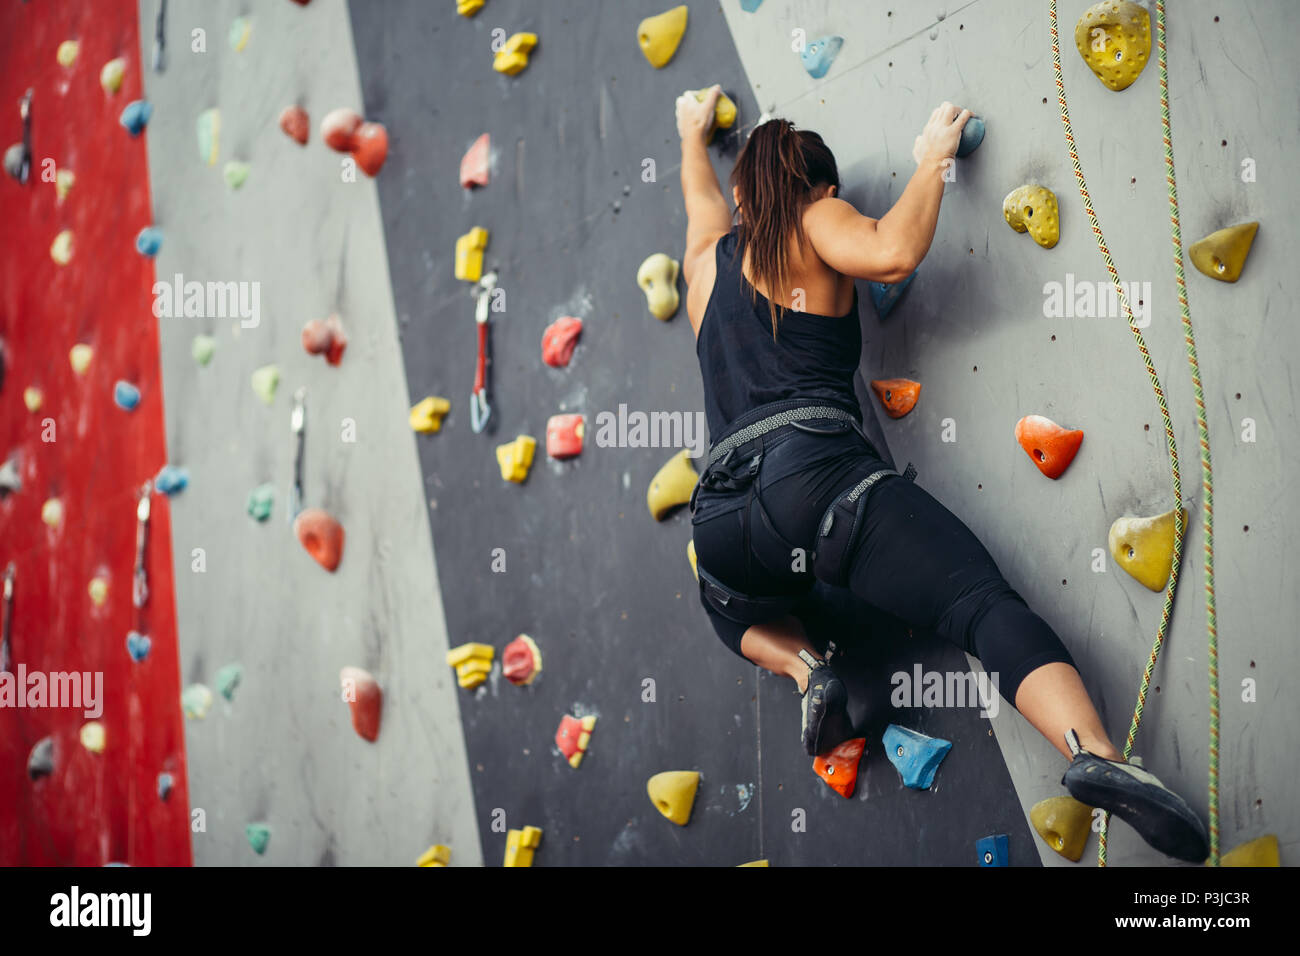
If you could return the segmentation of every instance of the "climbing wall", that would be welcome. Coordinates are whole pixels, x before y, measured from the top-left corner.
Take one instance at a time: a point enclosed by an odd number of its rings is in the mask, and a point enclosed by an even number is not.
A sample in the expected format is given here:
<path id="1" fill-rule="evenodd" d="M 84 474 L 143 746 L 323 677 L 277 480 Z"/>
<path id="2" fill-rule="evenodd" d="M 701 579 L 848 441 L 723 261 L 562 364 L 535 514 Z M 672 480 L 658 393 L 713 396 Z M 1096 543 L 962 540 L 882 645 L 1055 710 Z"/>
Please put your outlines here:
<path id="1" fill-rule="evenodd" d="M 0 665 L 0 751 L 0 865 L 188 864 L 191 859 L 187 825 L 186 761 L 180 714 L 169 500 L 153 492 L 142 567 L 149 594 L 138 608 L 132 600 L 137 548 L 137 502 L 142 489 L 167 461 L 157 331 L 149 312 L 154 264 L 134 252 L 134 235 L 151 221 L 145 142 L 132 138 L 117 120 L 126 105 L 142 96 L 134 4 L 102 3 L 92 13 L 85 4 L 6 4 L 0 11 L 0 98 L 4 146 L 23 140 L 17 102 L 31 89 L 31 173 L 25 186 L 5 175 L 0 183 L 0 396 L 0 462 L 11 463 L 21 486 L 0 492 L 0 570 L 12 569 L 12 600 L 3 611 L 10 646 Z M 110 93 L 100 86 L 101 68 L 118 57 L 126 61 L 120 88 Z M 129 412 L 113 400 L 119 380 L 139 389 L 139 403 Z M 76 58 L 65 66 L 56 61 L 56 50 L 69 38 L 81 42 Z M 51 253 L 57 235 L 70 235 L 70 257 L 60 266 Z M 62 198 L 56 189 L 55 172 L 76 177 Z M 76 346 L 88 362 L 78 373 L 69 354 Z M 38 754 L 29 776 L 29 752 Z"/>
<path id="2" fill-rule="evenodd" d="M 988 121 L 985 144 L 955 167 L 931 252 L 906 296 L 884 322 L 864 308 L 864 378 L 907 377 L 924 383 L 916 410 L 883 428 L 895 457 L 917 463 L 921 483 L 976 530 L 1016 589 L 1056 628 L 1077 660 L 1112 737 L 1122 747 L 1163 601 L 1119 569 L 1107 551 L 1107 528 L 1120 516 L 1158 514 L 1174 507 L 1159 408 L 1124 317 L 1045 318 L 1047 283 L 1109 283 L 1065 151 L 1053 73 L 1047 4 L 1026 0 L 996 5 L 768 1 L 752 14 L 725 0 L 721 4 L 760 107 L 822 133 L 840 161 L 846 196 L 868 215 L 882 215 L 898 197 L 914 167 L 910 145 L 933 107 L 945 99 L 971 108 Z M 1283 862 L 1294 862 L 1300 835 L 1296 767 L 1280 728 L 1294 725 L 1300 709 L 1281 681 L 1300 664 L 1293 631 L 1295 558 L 1286 529 L 1296 520 L 1287 480 L 1300 463 L 1292 433 L 1297 409 L 1288 366 L 1299 336 L 1287 310 L 1300 285 L 1284 258 L 1295 243 L 1300 200 L 1290 173 L 1298 135 L 1294 124 L 1276 124 L 1270 110 L 1298 86 L 1292 47 L 1300 11 L 1283 1 L 1228 5 L 1200 1 L 1168 5 L 1170 111 L 1184 246 L 1224 227 L 1255 220 L 1262 224 L 1241 280 L 1226 285 L 1185 267 L 1213 448 L 1221 723 L 1219 794 L 1223 850 L 1270 832 L 1279 836 Z M 1074 23 L 1090 4 L 1071 0 L 1059 7 L 1063 76 L 1078 152 L 1097 214 L 1122 280 L 1144 284 L 1133 305 L 1148 309 L 1145 338 L 1169 401 L 1190 520 L 1171 631 L 1152 682 L 1134 754 L 1206 816 L 1209 714 L 1200 481 L 1196 419 L 1171 261 L 1152 1 L 1152 61 L 1133 85 L 1119 93 L 1101 86 L 1073 46 Z M 1060 792 L 1061 759 L 1008 707 L 992 723 L 1023 807 Z M 1040 474 L 1012 436 L 1017 420 L 1038 413 L 1087 433 L 1069 472 L 1053 483 Z M 1048 251 L 1008 228 L 1001 214 L 1003 196 L 1026 182 L 1052 188 L 1060 202 L 1060 242 Z M 791 49 L 795 29 L 810 39 L 839 34 L 845 43 L 824 79 L 812 81 Z M 1110 863 L 1163 863 L 1123 823 L 1111 823 Z M 970 759 L 958 741 L 948 764 Z M 1065 863 L 1038 842 L 1045 863 Z"/>
<path id="3" fill-rule="evenodd" d="M 206 830 L 192 834 L 197 864 L 410 864 L 434 842 L 451 846 L 453 866 L 480 863 L 453 679 L 442 663 L 447 643 L 414 441 L 405 420 L 407 400 L 375 185 L 362 171 L 346 176 L 341 155 L 323 146 L 317 131 L 327 111 L 362 106 L 346 4 L 338 0 L 246 4 L 171 0 L 167 6 L 165 71 L 144 78 L 155 112 L 147 134 L 155 219 L 167 236 L 156 265 L 163 278 L 260 284 L 260 319 L 221 314 L 159 320 L 171 458 L 190 469 L 191 485 L 173 504 L 182 682 L 208 686 L 216 699 L 205 718 L 186 721 L 192 806 L 205 811 Z M 333 575 L 310 558 L 289 524 L 296 449 L 291 423 L 294 392 L 305 388 L 304 504 L 331 513 L 345 529 L 342 561 Z M 372 672 L 384 692 L 382 723 L 374 744 L 355 734 L 341 693 L 340 670 L 351 665 Z M 349 343 L 337 368 L 300 344 L 304 323 L 337 313 Z M 311 139 L 304 148 L 280 131 L 277 117 L 294 102 L 309 111 Z M 212 166 L 196 139 L 199 115 L 210 108 L 220 110 L 220 131 Z M 270 516 L 259 523 L 246 510 L 251 490 L 265 483 L 274 489 Z M 280 383 L 268 405 L 252 388 L 254 371 L 277 365 Z M 158 3 L 139 4 L 143 56 L 151 57 Z M 191 354 L 196 335 L 216 340 L 211 362 L 201 368 Z M 221 670 L 237 663 L 242 676 L 229 701 L 220 693 Z M 248 825 L 268 826 L 270 837 L 260 858 L 245 837 Z M 248 164 L 247 178 L 236 191 L 224 179 L 230 161 Z M 394 151 L 403 149 L 401 126 L 394 126 Z M 231 25 L 247 15 L 248 33 Z"/>

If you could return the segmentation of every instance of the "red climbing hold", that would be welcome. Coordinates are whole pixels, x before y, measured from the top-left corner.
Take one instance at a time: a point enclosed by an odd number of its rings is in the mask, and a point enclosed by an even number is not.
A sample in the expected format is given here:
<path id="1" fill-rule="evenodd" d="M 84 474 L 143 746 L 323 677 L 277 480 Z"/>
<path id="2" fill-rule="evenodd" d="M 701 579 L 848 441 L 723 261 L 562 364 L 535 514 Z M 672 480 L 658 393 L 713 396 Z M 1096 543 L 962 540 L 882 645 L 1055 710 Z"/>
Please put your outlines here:
<path id="1" fill-rule="evenodd" d="M 463 157 L 460 166 L 460 184 L 465 188 L 488 185 L 490 178 L 490 138 L 488 133 L 483 133 L 474 143 Z"/>
<path id="2" fill-rule="evenodd" d="M 582 414 L 562 414 L 553 416 L 547 422 L 547 453 L 551 458 L 560 459 L 577 457 L 583 449 L 584 422 Z"/>
<path id="3" fill-rule="evenodd" d="M 911 412 L 917 401 L 922 387 L 920 383 L 911 380 L 898 378 L 900 379 L 872 380 L 871 385 L 889 417 L 900 418 Z"/>
<path id="4" fill-rule="evenodd" d="M 368 741 L 373 742 L 378 738 L 381 719 L 383 695 L 382 690 L 372 675 L 363 669 L 348 666 L 340 670 L 340 678 L 344 700 L 348 702 L 350 708 L 353 727 L 357 734 Z"/>
<path id="5" fill-rule="evenodd" d="M 333 111 L 326 115 L 321 124 L 321 134 L 326 145 L 339 152 L 351 152 L 354 147 L 354 141 L 356 134 L 363 123 L 363 118 L 353 110 L 341 108 Z"/>
<path id="6" fill-rule="evenodd" d="M 583 327 L 582 321 L 576 317 L 565 316 L 558 319 L 546 328 L 542 340 L 542 359 L 548 365 L 556 368 L 567 366 L 572 356 Z"/>
<path id="7" fill-rule="evenodd" d="M 519 686 L 531 684 L 542 668 L 540 651 L 534 640 L 526 634 L 520 634 L 504 648 L 502 656 L 502 674 L 513 684 Z"/>
<path id="8" fill-rule="evenodd" d="M 1019 420 L 1015 429 L 1015 438 L 1043 474 L 1052 479 L 1058 479 L 1073 461 L 1084 437 L 1084 431 L 1067 429 L 1042 416 L 1030 415 Z"/>
<path id="9" fill-rule="evenodd" d="M 322 567 L 331 572 L 336 570 L 341 560 L 344 542 L 344 531 L 339 522 L 322 509 L 314 508 L 302 511 L 294 521 L 294 531 L 304 548 Z"/>
<path id="10" fill-rule="evenodd" d="M 866 742 L 865 738 L 854 738 L 840 744 L 829 753 L 815 758 L 813 766 L 815 772 L 834 790 L 846 799 L 851 798 L 855 788 L 859 762 L 865 749 Z"/>
<path id="11" fill-rule="evenodd" d="M 347 345 L 347 339 L 337 315 L 333 314 L 324 320 L 314 319 L 305 324 L 302 333 L 302 345 L 309 354 L 324 354 L 328 363 L 335 366 L 339 365 Z"/>
<path id="12" fill-rule="evenodd" d="M 369 176 L 373 177 L 378 174 L 385 162 L 388 152 L 388 137 L 386 129 L 382 124 L 373 122 L 364 122 L 357 130 L 353 139 L 352 155 L 360 168 Z"/>
<path id="13" fill-rule="evenodd" d="M 293 105 L 283 110 L 279 118 L 279 126 L 284 133 L 301 145 L 306 145 L 309 139 L 310 123 L 309 114 L 301 106 Z"/>

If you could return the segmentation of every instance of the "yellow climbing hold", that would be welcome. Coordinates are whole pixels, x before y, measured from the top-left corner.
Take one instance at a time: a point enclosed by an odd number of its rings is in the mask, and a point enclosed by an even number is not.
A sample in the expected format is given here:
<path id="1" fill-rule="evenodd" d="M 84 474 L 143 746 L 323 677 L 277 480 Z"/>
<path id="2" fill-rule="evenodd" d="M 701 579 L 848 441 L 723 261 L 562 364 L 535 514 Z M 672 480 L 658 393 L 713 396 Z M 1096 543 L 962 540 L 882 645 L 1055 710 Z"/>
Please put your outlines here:
<path id="1" fill-rule="evenodd" d="M 687 5 L 680 5 L 661 14 L 647 18 L 641 21 L 637 29 L 638 42 L 645 57 L 655 69 L 664 67 L 673 57 L 686 30 L 689 12 Z"/>
<path id="2" fill-rule="evenodd" d="M 1069 796 L 1058 796 L 1037 802 L 1031 809 L 1030 818 L 1033 827 L 1051 849 L 1067 859 L 1077 862 L 1083 854 L 1091 827 L 1093 809 Z"/>
<path id="3" fill-rule="evenodd" d="M 514 441 L 498 446 L 496 450 L 497 458 L 503 479 L 511 482 L 522 483 L 526 480 L 535 454 L 536 440 L 530 436 L 520 434 Z"/>
<path id="4" fill-rule="evenodd" d="M 1259 222 L 1251 222 L 1218 230 L 1190 246 L 1189 253 L 1193 266 L 1204 275 L 1225 282 L 1236 282 L 1241 273 L 1259 227 Z"/>
<path id="5" fill-rule="evenodd" d="M 539 828 L 526 825 L 522 830 L 510 829 L 507 834 L 507 841 L 503 867 L 531 867 L 536 849 L 539 846 L 543 831 Z"/>
<path id="6" fill-rule="evenodd" d="M 1105 0 L 1087 9 L 1075 26 L 1075 42 L 1080 54 L 1088 66 L 1105 86 L 1116 91 L 1124 90 L 1136 80 L 1148 62 L 1151 46 L 1150 16 L 1145 8 L 1129 0 Z"/>
<path id="7" fill-rule="evenodd" d="M 755 861 L 739 864 L 737 868 L 756 867 L 761 867 L 766 868 L 770 865 L 768 859 L 761 859 Z"/>
<path id="8" fill-rule="evenodd" d="M 457 0 L 457 13 L 462 16 L 468 17 L 472 17 L 484 7 L 486 0 Z"/>
<path id="9" fill-rule="evenodd" d="M 106 732 L 104 726 L 98 721 L 92 720 L 82 725 L 80 732 L 80 741 L 85 748 L 93 753 L 99 754 L 104 751 L 106 742 Z"/>
<path id="10" fill-rule="evenodd" d="M 493 69 L 500 73 L 511 75 L 517 75 L 529 65 L 529 53 L 534 49 L 538 42 L 537 34 L 530 33 L 516 33 L 510 37 L 495 55 L 493 62 Z"/>
<path id="11" fill-rule="evenodd" d="M 649 310 L 656 318 L 665 321 L 671 318 L 678 309 L 680 302 L 676 284 L 680 266 L 677 261 L 662 253 L 655 253 L 650 256 L 640 265 L 637 275 L 637 283 L 644 290 Z"/>
<path id="12" fill-rule="evenodd" d="M 88 593 L 93 603 L 97 606 L 102 606 L 107 598 L 108 590 L 108 582 L 102 577 L 96 576 L 89 581 L 88 589 Z"/>
<path id="13" fill-rule="evenodd" d="M 655 806 L 667 819 L 680 826 L 685 826 L 689 819 L 698 787 L 700 774 L 693 771 L 671 771 L 658 773 L 649 779 L 647 786 L 648 795 Z"/>
<path id="14" fill-rule="evenodd" d="M 738 114 L 736 104 L 724 93 L 719 94 L 714 113 L 714 128 L 710 133 L 710 139 L 715 134 L 717 129 L 729 129 L 734 125 Z M 709 92 L 708 88 L 700 90 L 687 91 L 689 95 L 693 96 L 697 102 L 703 103 Z"/>
<path id="15" fill-rule="evenodd" d="M 456 243 L 454 267 L 456 279 L 478 283 L 482 273 L 483 255 L 489 240 L 489 231 L 480 227 L 474 227 L 467 233 L 458 238 Z"/>
<path id="16" fill-rule="evenodd" d="M 101 70 L 100 79 L 101 86 L 107 94 L 116 94 L 120 89 L 122 84 L 126 66 L 126 59 L 118 57 L 107 62 Z"/>
<path id="17" fill-rule="evenodd" d="M 687 555 L 693 574 L 697 581 L 699 580 L 697 557 L 693 539 L 688 542 Z"/>
<path id="18" fill-rule="evenodd" d="M 1173 510 L 1163 514 L 1149 517 L 1121 517 L 1112 524 L 1108 538 L 1109 548 L 1115 561 L 1132 576 L 1146 587 L 1157 592 L 1164 589 L 1171 573 L 1175 533 L 1175 514 Z M 1183 517 L 1186 524 L 1186 512 L 1183 508 Z"/>
<path id="19" fill-rule="evenodd" d="M 1221 857 L 1220 865 L 1224 867 L 1281 867 L 1278 839 L 1275 835 L 1270 834 L 1236 847 Z"/>
<path id="20" fill-rule="evenodd" d="M 420 433 L 435 433 L 440 431 L 443 417 L 450 411 L 450 402 L 442 397 L 431 396 L 424 399 L 411 408 L 409 416 L 410 425 L 413 430 Z"/>
<path id="21" fill-rule="evenodd" d="M 75 183 L 75 176 L 71 170 L 63 169 L 59 169 L 56 173 L 55 179 L 56 195 L 58 201 L 61 202 L 65 200 L 68 194 Z"/>
<path id="22" fill-rule="evenodd" d="M 57 234 L 50 247 L 50 254 L 54 262 L 61 266 L 65 265 L 71 260 L 73 251 L 73 233 L 69 230 L 63 230 Z"/>
<path id="23" fill-rule="evenodd" d="M 465 689 L 473 689 L 482 684 L 490 671 L 495 652 L 491 645 L 470 642 L 449 650 L 446 657 L 447 665 L 456 668 L 458 679 L 458 685 Z"/>
<path id="24" fill-rule="evenodd" d="M 64 509 L 62 502 L 57 498 L 50 498 L 43 503 L 41 511 L 41 519 L 45 524 L 51 528 L 57 528 L 63 519 Z"/>
<path id="25" fill-rule="evenodd" d="M 85 373 L 89 366 L 93 357 L 93 348 L 86 344 L 76 344 L 70 349 L 69 360 L 74 373 L 80 375 Z"/>
<path id="26" fill-rule="evenodd" d="M 1055 246 L 1059 239 L 1059 208 L 1057 198 L 1052 191 L 1042 186 L 1028 184 L 1011 191 L 1004 200 L 1004 217 L 1009 226 L 1018 233 L 1028 232 L 1037 244 L 1049 249 Z"/>
<path id="27" fill-rule="evenodd" d="M 698 481 L 698 475 L 691 463 L 688 449 L 683 449 L 672 457 L 654 476 L 647 491 L 647 503 L 650 512 L 656 521 L 661 521 L 674 509 L 689 502 L 695 486 Z"/>
<path id="28" fill-rule="evenodd" d="M 450 860 L 451 852 L 450 848 L 444 845 L 433 845 L 420 856 L 417 861 L 417 866 L 424 867 L 448 867 Z"/>
<path id="29" fill-rule="evenodd" d="M 79 52 L 79 43 L 75 40 L 64 40 L 58 47 L 56 53 L 56 60 L 61 66 L 70 67 L 75 63 Z"/>
<path id="30" fill-rule="evenodd" d="M 23 397 L 24 403 L 29 412 L 34 413 L 40 410 L 43 403 L 43 394 L 39 388 L 33 387 L 24 388 Z"/>

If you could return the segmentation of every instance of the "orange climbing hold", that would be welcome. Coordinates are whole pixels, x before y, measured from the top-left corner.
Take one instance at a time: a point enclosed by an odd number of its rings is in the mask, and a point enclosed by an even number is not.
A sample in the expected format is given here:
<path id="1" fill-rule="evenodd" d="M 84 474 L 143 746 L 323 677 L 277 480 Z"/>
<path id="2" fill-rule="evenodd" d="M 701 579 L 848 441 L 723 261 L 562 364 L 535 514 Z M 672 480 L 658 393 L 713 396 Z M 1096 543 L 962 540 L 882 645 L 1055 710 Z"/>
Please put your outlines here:
<path id="1" fill-rule="evenodd" d="M 597 720 L 595 716 L 588 715 L 580 719 L 567 714 L 563 716 L 555 737 L 556 744 L 572 768 L 578 769 L 587 750 L 591 734 Z"/>
<path id="2" fill-rule="evenodd" d="M 546 328 L 542 340 L 542 357 L 545 364 L 554 367 L 565 367 L 570 361 L 582 330 L 583 324 L 580 319 L 569 316 L 562 316 Z"/>
<path id="3" fill-rule="evenodd" d="M 462 187 L 469 188 L 488 185 L 490 180 L 490 137 L 488 133 L 483 133 L 474 143 L 463 157 L 460 166 L 460 183 Z"/>
<path id="4" fill-rule="evenodd" d="M 566 459 L 578 456 L 583 450 L 584 421 L 582 414 L 563 414 L 552 416 L 547 422 L 547 455 L 555 459 Z"/>
<path id="5" fill-rule="evenodd" d="M 353 110 L 342 108 L 333 111 L 326 115 L 321 124 L 321 134 L 326 145 L 339 152 L 350 152 L 354 147 L 354 138 L 363 121 L 362 117 Z"/>
<path id="6" fill-rule="evenodd" d="M 871 385 L 889 417 L 897 419 L 907 415 L 914 407 L 918 399 L 922 387 L 920 383 L 906 379 L 872 380 Z"/>
<path id="7" fill-rule="evenodd" d="M 349 666 L 341 669 L 340 676 L 343 699 L 349 704 L 353 728 L 359 736 L 371 742 L 376 741 L 379 733 L 382 710 L 383 693 L 377 682 L 370 673 L 362 669 Z"/>
<path id="8" fill-rule="evenodd" d="M 817 775 L 836 792 L 846 799 L 851 798 L 854 792 L 859 764 L 866 746 L 866 738 L 854 738 L 840 744 L 824 756 L 815 757 L 813 768 Z"/>
<path id="9" fill-rule="evenodd" d="M 279 125 L 282 131 L 297 143 L 305 146 L 309 140 L 310 124 L 309 114 L 301 106 L 291 105 L 282 111 L 279 118 Z"/>
<path id="10" fill-rule="evenodd" d="M 344 531 L 340 523 L 325 511 L 318 508 L 313 508 L 302 511 L 294 521 L 294 531 L 304 548 L 322 567 L 331 572 L 335 571 L 341 561 L 344 542 Z"/>
<path id="11" fill-rule="evenodd" d="M 302 345 L 309 354 L 324 354 L 328 363 L 335 366 L 339 365 L 347 345 L 347 338 L 343 331 L 337 314 L 333 314 L 324 320 L 314 319 L 305 324 L 302 333 Z"/>
<path id="12" fill-rule="evenodd" d="M 1084 438 L 1084 431 L 1067 429 L 1042 416 L 1030 415 L 1022 418 L 1017 424 L 1015 430 L 1016 439 L 1042 473 L 1053 480 L 1059 478 L 1071 464 Z"/>
<path id="13" fill-rule="evenodd" d="M 388 138 L 386 127 L 379 123 L 365 122 L 358 129 L 354 138 L 354 146 L 351 152 L 358 165 L 368 176 L 373 177 L 379 173 L 386 160 L 388 151 Z"/>

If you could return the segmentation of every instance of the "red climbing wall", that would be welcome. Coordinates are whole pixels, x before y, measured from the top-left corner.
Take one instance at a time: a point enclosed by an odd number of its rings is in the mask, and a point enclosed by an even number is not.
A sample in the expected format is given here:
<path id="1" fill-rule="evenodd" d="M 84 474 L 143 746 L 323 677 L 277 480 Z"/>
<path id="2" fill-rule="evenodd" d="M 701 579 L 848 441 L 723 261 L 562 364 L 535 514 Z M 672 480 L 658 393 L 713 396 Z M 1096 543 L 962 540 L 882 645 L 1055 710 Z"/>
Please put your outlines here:
<path id="1" fill-rule="evenodd" d="M 94 4 L 6 3 L 0 10 L 0 138 L 5 146 L 22 138 L 16 103 L 28 87 L 33 88 L 32 173 L 25 187 L 5 175 L 0 190 L 0 332 L 7 366 L 0 390 L 0 461 L 17 454 L 23 487 L 0 502 L 0 568 L 12 561 L 16 568 L 12 632 L 12 670 L 101 672 L 106 747 L 98 756 L 80 745 L 83 708 L 0 709 L 0 864 L 173 865 L 191 863 L 183 735 L 181 723 L 169 514 L 166 498 L 155 494 L 147 553 L 150 599 L 140 611 L 131 603 L 138 489 L 167 461 L 156 320 L 150 312 L 154 265 L 134 251 L 134 235 L 151 220 L 145 136 L 133 140 L 117 121 L 124 106 L 142 95 L 136 0 L 100 0 Z M 32 783 L 25 772 L 30 748 L 45 735 L 53 736 L 55 770 Z M 42 163 L 47 157 L 75 174 L 75 185 L 60 204 L 53 182 L 42 181 Z M 117 56 L 128 61 L 122 89 L 108 96 L 99 84 L 101 66 Z M 133 413 L 115 406 L 112 387 L 119 378 L 136 383 L 143 398 Z M 51 241 L 66 228 L 75 234 L 72 261 L 62 268 L 50 258 Z M 153 640 L 149 657 L 138 664 L 127 654 L 125 638 L 133 628 Z M 94 347 L 93 362 L 79 377 L 70 366 L 69 349 L 79 342 Z M 41 506 L 50 497 L 61 498 L 65 516 L 56 529 L 41 522 Z M 80 54 L 70 69 L 57 64 L 56 49 L 69 38 L 80 40 Z M 110 582 L 106 601 L 96 608 L 87 585 L 98 574 Z M 44 393 L 41 409 L 30 413 L 22 395 L 29 386 Z M 158 796 L 158 773 L 171 773 L 175 786 L 165 803 Z M 52 421 L 54 441 L 42 440 Z"/>

